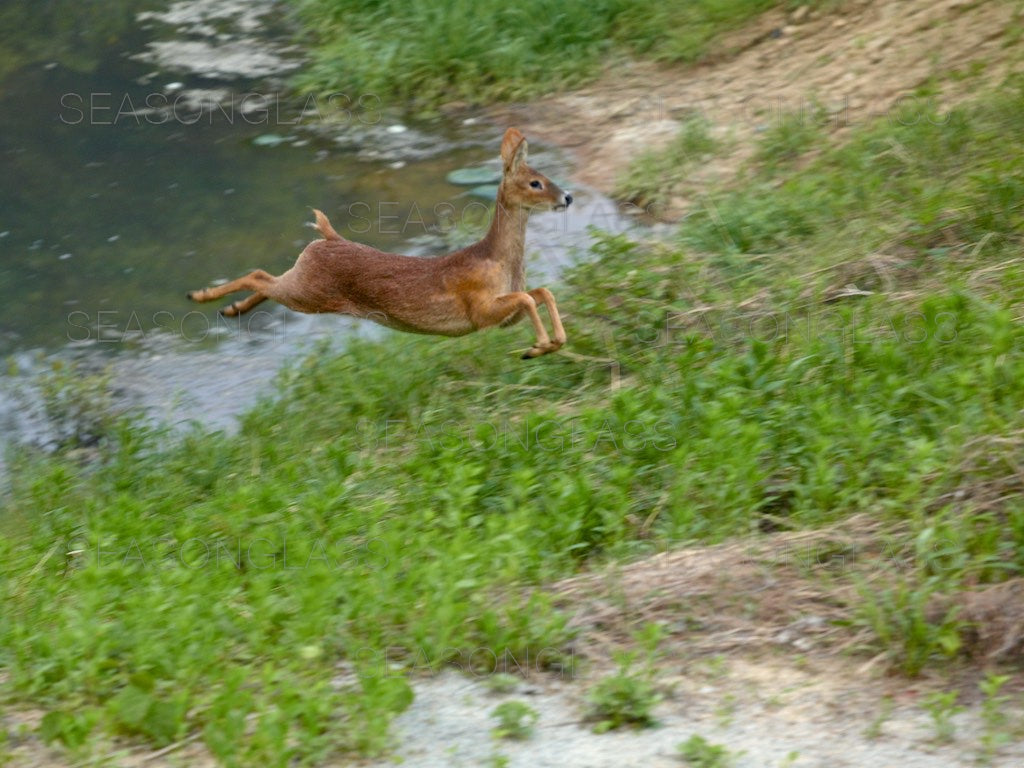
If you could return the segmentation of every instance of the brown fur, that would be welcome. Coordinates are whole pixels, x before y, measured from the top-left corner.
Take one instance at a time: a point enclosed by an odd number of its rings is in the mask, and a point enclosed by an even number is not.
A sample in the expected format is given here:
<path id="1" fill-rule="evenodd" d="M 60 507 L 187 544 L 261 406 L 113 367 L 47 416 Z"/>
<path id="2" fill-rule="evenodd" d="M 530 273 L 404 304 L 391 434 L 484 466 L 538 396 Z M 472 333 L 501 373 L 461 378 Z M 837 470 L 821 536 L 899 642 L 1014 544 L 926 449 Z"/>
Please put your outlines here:
<path id="1" fill-rule="evenodd" d="M 573 198 L 526 164 L 527 143 L 521 132 L 510 127 L 502 139 L 503 174 L 494 216 L 487 234 L 479 241 L 463 249 L 432 259 L 386 253 L 339 236 L 323 212 L 314 209 L 315 227 L 325 239 L 313 241 L 302 251 L 293 267 L 278 277 L 259 269 L 227 284 L 188 293 L 188 298 L 201 302 L 217 299 L 236 291 L 247 290 L 253 294 L 220 310 L 227 316 L 242 314 L 269 297 L 296 311 L 311 313 L 331 312 L 359 316 L 402 331 L 457 337 L 489 326 L 513 324 L 524 316 L 530 317 L 537 339 L 523 358 L 537 357 L 557 350 L 567 341 L 553 295 L 544 287 L 525 292 L 524 245 L 527 218 L 532 208 L 565 208 Z M 548 308 L 554 335 L 549 337 L 537 311 L 538 303 Z"/>

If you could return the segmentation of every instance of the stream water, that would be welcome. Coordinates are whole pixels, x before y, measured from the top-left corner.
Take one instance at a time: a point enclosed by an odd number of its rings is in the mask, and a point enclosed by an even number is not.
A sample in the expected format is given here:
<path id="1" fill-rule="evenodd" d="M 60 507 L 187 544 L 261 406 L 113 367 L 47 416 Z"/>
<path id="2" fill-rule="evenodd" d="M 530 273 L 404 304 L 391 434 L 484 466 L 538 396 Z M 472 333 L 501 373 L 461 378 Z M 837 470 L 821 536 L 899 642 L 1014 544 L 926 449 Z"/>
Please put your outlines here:
<path id="1" fill-rule="evenodd" d="M 300 62 L 283 7 L 271 0 L 188 0 L 172 3 L 123 0 L 110 6 L 131 13 L 127 21 L 83 54 L 74 44 L 56 49 L 52 58 L 0 62 L 0 350 L 9 363 L 0 381 L 0 424 L 6 435 L 45 442 L 47 426 L 32 392 L 32 381 L 55 360 L 76 359 L 87 369 L 107 369 L 118 396 L 170 425 L 199 419 L 214 427 L 229 427 L 235 416 L 268 388 L 282 362 L 308 351 L 313 340 L 380 330 L 345 317 L 297 315 L 271 303 L 233 323 L 218 317 L 215 306 L 188 304 L 185 292 L 259 268 L 283 272 L 312 237 L 310 207 L 323 208 L 342 235 L 386 249 L 427 255 L 449 249 L 453 222 L 479 217 L 485 203 L 445 180 L 451 170 L 495 163 L 501 128 L 466 117 L 420 124 L 402 119 L 401 109 L 370 94 L 340 92 L 316 98 L 282 97 L 284 79 Z M 628 226 L 608 199 L 576 187 L 576 202 L 567 214 L 540 214 L 532 218 L 528 243 L 531 283 L 554 276 L 589 239 L 588 226 L 616 230 Z M 564 181 L 572 174 L 559 153 L 533 145 L 531 163 Z M 9 7 L 33 8 L 31 1 L 15 0 Z"/>

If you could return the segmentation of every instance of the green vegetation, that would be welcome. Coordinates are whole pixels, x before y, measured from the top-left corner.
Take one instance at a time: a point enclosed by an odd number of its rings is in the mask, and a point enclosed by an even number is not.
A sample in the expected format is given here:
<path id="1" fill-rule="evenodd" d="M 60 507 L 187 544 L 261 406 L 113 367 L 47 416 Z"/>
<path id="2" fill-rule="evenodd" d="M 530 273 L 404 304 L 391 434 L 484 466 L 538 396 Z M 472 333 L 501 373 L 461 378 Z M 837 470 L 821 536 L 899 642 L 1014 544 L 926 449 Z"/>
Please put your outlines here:
<path id="1" fill-rule="evenodd" d="M 927 710 L 932 719 L 935 730 L 935 741 L 939 743 L 948 743 L 953 741 L 955 737 L 955 724 L 952 719 L 956 715 L 964 711 L 964 707 L 956 704 L 959 694 L 957 690 L 942 692 L 935 692 L 927 696 L 921 704 Z"/>
<path id="2" fill-rule="evenodd" d="M 617 196 L 642 206 L 646 204 L 666 197 L 674 187 L 686 178 L 687 174 L 700 160 L 716 151 L 721 144 L 712 134 L 707 120 L 698 114 L 685 120 L 677 136 L 663 150 L 650 150 L 643 153 L 633 162 L 627 172 L 617 183 Z"/>
<path id="3" fill-rule="evenodd" d="M 324 349 L 281 374 L 280 395 L 253 408 L 234 435 L 199 430 L 175 439 L 140 424 L 118 431 L 101 460 L 83 468 L 69 453 L 13 455 L 11 489 L 0 504 L 0 661 L 6 703 L 45 709 L 41 735 L 84 757 L 103 752 L 109 734 L 156 747 L 195 737 L 225 765 L 316 765 L 334 753 L 386 751 L 389 719 L 411 703 L 410 673 L 452 665 L 479 673 L 567 674 L 573 667 L 567 622 L 543 585 L 601 562 L 739 534 L 823 526 L 859 512 L 892 528 L 893 557 L 870 564 L 871 592 L 850 598 L 849 619 L 871 629 L 873 653 L 891 652 L 894 665 L 910 673 L 970 651 L 956 613 L 928 611 L 929 600 L 1024 574 L 1024 499 L 1017 470 L 1024 437 L 1024 279 L 1019 268 L 1024 212 L 1024 148 L 1012 132 L 1024 122 L 1024 77 L 977 101 L 944 113 L 922 99 L 887 119 L 856 128 L 841 147 L 811 136 L 814 160 L 787 166 L 756 160 L 738 184 L 711 192 L 670 243 L 639 244 L 623 236 L 602 236 L 557 292 L 570 333 L 569 353 L 525 363 L 514 353 L 529 343 L 525 327 L 448 340 L 394 334 L 382 343 L 353 341 L 342 355 Z M 622 652 L 619 673 L 596 685 L 590 701 L 599 727 L 650 723 L 657 698 L 652 669 L 659 631 L 650 627 L 639 640 L 648 657 Z M 992 681 L 989 753 L 1001 744 L 998 686 Z"/>
<path id="4" fill-rule="evenodd" d="M 929 615 L 929 604 L 934 595 L 947 584 L 941 578 L 934 578 L 922 583 L 910 583 L 897 577 L 891 586 L 863 584 L 860 588 L 861 601 L 856 610 L 856 623 L 870 630 L 874 637 L 873 647 L 877 648 L 888 657 L 891 665 L 914 677 L 936 656 L 955 657 L 961 648 L 960 634 L 962 627 L 956 619 L 956 608 L 950 609 L 941 618 Z"/>
<path id="5" fill-rule="evenodd" d="M 500 672 L 489 676 L 484 680 L 485 684 L 490 691 L 496 694 L 503 694 L 510 693 L 516 689 L 521 681 L 519 677 L 506 673 Z"/>
<path id="6" fill-rule="evenodd" d="M 691 62 L 713 53 L 723 57 L 734 52 L 729 50 L 715 50 L 711 45 L 725 33 L 737 29 L 744 23 L 767 10 L 777 6 L 824 5 L 828 0 L 811 0 L 807 2 L 781 2 L 777 0 L 670 0 L 664 3 L 644 5 L 638 2 L 624 3 L 617 21 L 617 39 L 626 42 L 632 50 L 665 62 Z"/>
<path id="7" fill-rule="evenodd" d="M 96 372 L 88 370 L 82 363 L 56 360 L 49 361 L 49 370 L 34 379 L 42 413 L 51 432 L 51 438 L 59 449 L 76 449 L 96 446 L 116 440 L 121 429 L 133 429 L 133 420 L 130 410 L 119 404 L 109 370 Z M 24 408 L 32 408 L 31 398 L 24 392 L 20 393 Z"/>
<path id="8" fill-rule="evenodd" d="M 942 112 L 925 98 L 910 101 L 869 126 L 860 128 L 845 145 L 822 154 L 806 170 L 777 179 L 774 166 L 757 168 L 735 191 L 709 199 L 685 229 L 686 243 L 702 251 L 727 254 L 786 252 L 804 255 L 824 248 L 830 251 L 815 258 L 819 266 L 838 263 L 847 252 L 867 254 L 889 251 L 912 258 L 918 267 L 928 260 L 930 269 L 949 270 L 950 280 L 966 277 L 963 262 L 951 263 L 949 256 L 967 244 L 991 251 L 1018 236 L 1024 216 L 1019 205 L 1024 191 L 1021 154 L 1003 151 L 1019 106 L 1022 84 L 1019 78 L 1005 85 L 1006 104 L 995 98 L 973 107 Z M 762 158 L 783 157 L 789 143 L 770 130 L 761 141 Z M 808 149 L 826 146 L 823 134 L 780 127 L 785 135 L 802 134 L 798 146 Z M 885 278 L 883 269 L 866 288 Z M 797 118 L 791 125 L 816 125 Z"/>
<path id="9" fill-rule="evenodd" d="M 863 734 L 864 738 L 871 740 L 876 740 L 881 737 L 884 724 L 891 718 L 894 706 L 893 697 L 887 694 L 881 700 L 878 705 L 878 710 L 873 719 L 864 730 Z"/>
<path id="10" fill-rule="evenodd" d="M 677 746 L 680 757 L 686 764 L 698 768 L 727 768 L 734 763 L 734 754 L 723 745 L 714 744 L 698 734 L 694 734 L 688 739 Z"/>
<path id="11" fill-rule="evenodd" d="M 634 668 L 635 655 L 627 650 L 615 653 L 619 668 L 617 672 L 600 680 L 588 694 L 587 719 L 594 723 L 594 732 L 601 733 L 626 726 L 644 728 L 658 724 L 652 710 L 661 699 L 654 682 L 655 672 L 653 668 L 643 668 L 638 670 Z"/>
<path id="12" fill-rule="evenodd" d="M 1007 730 L 1008 720 L 1005 708 L 1009 701 L 1009 697 L 1001 693 L 1001 689 L 1011 679 L 1009 675 L 1000 675 L 990 672 L 979 684 L 979 688 L 984 696 L 982 703 L 982 712 L 983 728 L 981 736 L 981 750 L 978 756 L 980 762 L 987 765 L 991 764 L 1002 746 L 1010 742 L 1013 735 Z"/>
<path id="13" fill-rule="evenodd" d="M 643 660 L 639 651 L 627 650 L 614 651 L 613 655 L 618 668 L 614 674 L 602 678 L 588 693 L 586 719 L 594 723 L 594 732 L 601 733 L 626 726 L 645 728 L 658 724 L 652 711 L 662 697 L 656 686 L 657 670 L 655 665 L 658 655 L 657 647 L 663 635 L 661 627 L 655 624 L 649 624 L 634 634 L 634 639 L 644 650 Z"/>
<path id="14" fill-rule="evenodd" d="M 499 724 L 493 731 L 493 735 L 497 738 L 522 740 L 530 737 L 540 713 L 522 701 L 506 701 L 495 707 L 491 714 L 498 719 Z"/>
<path id="15" fill-rule="evenodd" d="M 798 158 L 824 137 L 824 129 L 828 120 L 827 113 L 820 106 L 812 109 L 769 116 L 768 122 L 759 140 L 756 160 L 766 167 L 772 168 Z"/>
<path id="16" fill-rule="evenodd" d="M 635 53 L 667 61 L 695 61 L 706 54 L 717 39 L 770 7 L 787 4 L 786 0 L 670 0 L 659 5 L 632 0 L 520 0 L 512 4 L 495 0 L 459 0 L 442 4 L 431 0 L 294 0 L 299 16 L 314 39 L 314 62 L 300 78 L 302 86 L 317 90 L 371 93 L 385 100 L 429 108 L 452 98 L 474 101 L 520 98 L 592 79 L 611 56 Z"/>

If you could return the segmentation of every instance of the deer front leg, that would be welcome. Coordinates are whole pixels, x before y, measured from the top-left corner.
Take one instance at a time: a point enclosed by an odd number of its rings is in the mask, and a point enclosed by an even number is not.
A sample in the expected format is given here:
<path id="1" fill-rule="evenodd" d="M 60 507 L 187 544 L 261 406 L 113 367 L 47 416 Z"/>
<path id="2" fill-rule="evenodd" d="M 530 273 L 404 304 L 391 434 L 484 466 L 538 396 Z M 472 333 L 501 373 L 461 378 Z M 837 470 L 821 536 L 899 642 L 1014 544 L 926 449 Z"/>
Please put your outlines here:
<path id="1" fill-rule="evenodd" d="M 484 298 L 471 303 L 469 308 L 470 320 L 479 328 L 498 325 L 520 312 L 524 312 L 530 317 L 536 336 L 536 342 L 523 356 L 523 360 L 540 356 L 556 350 L 560 344 L 556 346 L 551 341 L 541 321 L 534 298 L 527 292 L 515 292 L 494 297 Z"/>
<path id="2" fill-rule="evenodd" d="M 538 304 L 542 303 L 547 308 L 553 327 L 554 337 L 551 343 L 555 348 L 549 351 L 555 351 L 565 344 L 567 338 L 553 294 L 546 288 L 541 287 L 527 292 L 534 300 Z"/>

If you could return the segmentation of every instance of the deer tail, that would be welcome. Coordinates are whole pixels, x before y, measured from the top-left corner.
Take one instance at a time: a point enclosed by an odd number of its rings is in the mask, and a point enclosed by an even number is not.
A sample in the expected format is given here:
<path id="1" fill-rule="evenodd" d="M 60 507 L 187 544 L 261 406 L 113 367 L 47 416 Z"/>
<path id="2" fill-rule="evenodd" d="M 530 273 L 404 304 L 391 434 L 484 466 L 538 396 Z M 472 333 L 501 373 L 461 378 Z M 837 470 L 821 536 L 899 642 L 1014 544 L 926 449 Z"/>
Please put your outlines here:
<path id="1" fill-rule="evenodd" d="M 321 211 L 317 209 L 313 209 L 315 220 L 314 228 L 320 232 L 324 239 L 329 240 L 341 240 L 341 237 L 332 226 L 327 216 Z"/>

